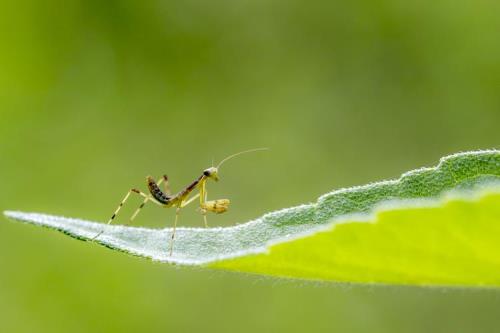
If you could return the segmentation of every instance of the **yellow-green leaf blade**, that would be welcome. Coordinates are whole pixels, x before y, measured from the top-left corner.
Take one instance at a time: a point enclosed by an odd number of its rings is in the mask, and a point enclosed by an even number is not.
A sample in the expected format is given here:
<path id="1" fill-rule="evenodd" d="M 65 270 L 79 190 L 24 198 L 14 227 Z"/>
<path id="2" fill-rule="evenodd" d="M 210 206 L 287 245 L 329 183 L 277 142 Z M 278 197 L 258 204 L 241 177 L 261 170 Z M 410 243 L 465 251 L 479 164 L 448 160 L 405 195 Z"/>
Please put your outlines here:
<path id="1" fill-rule="evenodd" d="M 414 207 L 380 210 L 368 221 L 348 220 L 332 226 L 327 230 L 300 239 L 271 246 L 267 253 L 225 260 L 214 263 L 212 267 L 286 277 L 366 283 L 410 284 L 425 285 L 500 286 L 500 191 L 489 191 L 474 199 L 462 198 L 448 199 L 430 207 Z"/>

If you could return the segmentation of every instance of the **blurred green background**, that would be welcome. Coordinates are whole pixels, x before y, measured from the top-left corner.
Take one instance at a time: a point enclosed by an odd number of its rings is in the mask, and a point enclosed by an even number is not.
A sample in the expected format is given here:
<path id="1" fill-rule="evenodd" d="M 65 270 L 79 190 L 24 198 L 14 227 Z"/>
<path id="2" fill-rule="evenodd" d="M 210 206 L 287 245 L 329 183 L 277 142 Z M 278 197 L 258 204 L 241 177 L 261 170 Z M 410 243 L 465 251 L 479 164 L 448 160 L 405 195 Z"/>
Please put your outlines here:
<path id="1" fill-rule="evenodd" d="M 0 2 L 0 209 L 35 211 L 106 222 L 129 187 L 145 188 L 145 175 L 170 175 L 174 192 L 189 182 L 212 162 L 237 151 L 255 147 L 271 147 L 271 151 L 245 155 L 226 164 L 221 170 L 221 182 L 210 184 L 209 197 L 230 197 L 232 208 L 226 215 L 210 216 L 210 225 L 230 225 L 241 223 L 272 210 L 312 201 L 329 190 L 395 177 L 410 169 L 437 164 L 439 157 L 457 151 L 500 147 L 500 3 L 495 1 L 405 1 L 401 0 L 309 1 L 127 1 L 22 0 Z M 493 290 L 455 290 L 354 286 L 281 280 L 197 269 L 178 268 L 135 258 L 39 228 L 0 220 L 0 332 L 264 332 L 268 331 L 417 332 L 487 332 L 499 328 L 500 293 Z M 156 227 L 172 225 L 173 212 L 150 206 L 136 221 L 138 225 Z M 182 225 L 202 226 L 202 220 L 193 207 L 182 213 Z M 116 223 L 123 223 L 140 201 L 134 198 Z"/>

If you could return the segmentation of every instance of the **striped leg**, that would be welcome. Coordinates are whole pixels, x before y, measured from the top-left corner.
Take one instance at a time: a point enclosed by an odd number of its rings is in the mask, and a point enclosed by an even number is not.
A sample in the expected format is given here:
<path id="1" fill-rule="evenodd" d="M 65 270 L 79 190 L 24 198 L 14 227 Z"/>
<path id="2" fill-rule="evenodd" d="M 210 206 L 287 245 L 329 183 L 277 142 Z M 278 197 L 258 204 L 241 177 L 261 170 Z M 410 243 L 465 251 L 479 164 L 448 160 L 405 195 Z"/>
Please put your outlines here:
<path id="1" fill-rule="evenodd" d="M 131 224 L 136 217 L 139 213 L 142 208 L 144 207 L 147 202 L 151 200 L 151 197 L 146 195 L 144 200 L 136 210 L 129 220 L 129 223 L 128 221 L 127 225 Z M 159 181 L 158 179 L 157 185 L 160 186 L 162 182 L 165 182 L 165 190 L 169 192 L 165 193 L 169 196 L 170 192 L 168 185 L 168 178 L 165 174 Z M 162 205 L 156 202 L 157 201 L 152 200 L 156 204 L 161 206 Z"/>
<path id="2" fill-rule="evenodd" d="M 148 196 L 144 193 L 136 189 L 133 189 L 129 190 L 124 198 L 120 203 L 118 207 L 106 224 L 108 225 L 112 223 L 112 222 L 115 218 L 121 209 L 132 193 L 136 193 L 146 198 L 148 198 Z M 95 236 L 91 239 L 92 241 L 98 238 L 104 231 L 105 230 L 102 230 Z"/>

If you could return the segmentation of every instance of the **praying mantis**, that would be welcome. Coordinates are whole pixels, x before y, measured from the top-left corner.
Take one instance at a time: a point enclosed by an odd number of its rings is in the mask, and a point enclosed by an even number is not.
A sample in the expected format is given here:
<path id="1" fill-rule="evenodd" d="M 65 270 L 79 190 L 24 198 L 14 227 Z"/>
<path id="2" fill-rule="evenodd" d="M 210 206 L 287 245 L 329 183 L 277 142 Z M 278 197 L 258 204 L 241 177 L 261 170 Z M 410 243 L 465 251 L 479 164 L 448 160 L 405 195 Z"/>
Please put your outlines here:
<path id="1" fill-rule="evenodd" d="M 176 207 L 176 213 L 169 248 L 169 255 L 172 256 L 175 236 L 178 220 L 181 209 L 185 207 L 198 198 L 200 211 L 203 217 L 205 227 L 208 227 L 207 216 L 207 212 L 212 212 L 217 214 L 221 214 L 227 211 L 230 203 L 230 199 L 225 199 L 207 200 L 207 195 L 206 186 L 208 180 L 219 181 L 218 173 L 222 164 L 231 159 L 242 154 L 263 150 L 267 150 L 269 148 L 256 148 L 239 152 L 226 157 L 217 166 L 213 166 L 206 169 L 191 183 L 176 194 L 171 194 L 168 182 L 168 177 L 165 175 L 156 182 L 150 175 L 146 178 L 149 194 L 145 193 L 135 188 L 129 190 L 107 223 L 108 225 L 112 223 L 125 203 L 129 198 L 131 194 L 137 194 L 143 197 L 143 201 L 130 218 L 129 222 L 132 223 L 146 203 L 151 202 L 161 207 L 167 208 Z M 104 229 L 91 239 L 96 240 L 104 231 Z M 198 193 L 189 198 L 190 194 L 197 189 Z M 164 190 L 162 191 L 160 187 L 163 183 Z"/>

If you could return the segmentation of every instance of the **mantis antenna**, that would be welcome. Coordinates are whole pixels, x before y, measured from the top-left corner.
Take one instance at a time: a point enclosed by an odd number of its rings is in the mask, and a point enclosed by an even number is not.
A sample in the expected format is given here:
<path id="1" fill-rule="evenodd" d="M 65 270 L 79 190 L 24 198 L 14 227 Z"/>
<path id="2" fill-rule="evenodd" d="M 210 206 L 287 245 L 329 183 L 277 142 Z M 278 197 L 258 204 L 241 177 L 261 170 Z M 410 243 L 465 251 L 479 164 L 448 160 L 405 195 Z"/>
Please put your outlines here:
<path id="1" fill-rule="evenodd" d="M 231 159 L 242 154 L 258 151 L 267 150 L 269 150 L 269 148 L 254 148 L 256 149 L 252 149 L 239 152 L 231 155 L 225 158 L 218 164 L 216 168 L 218 169 L 221 165 L 230 159 Z"/>

